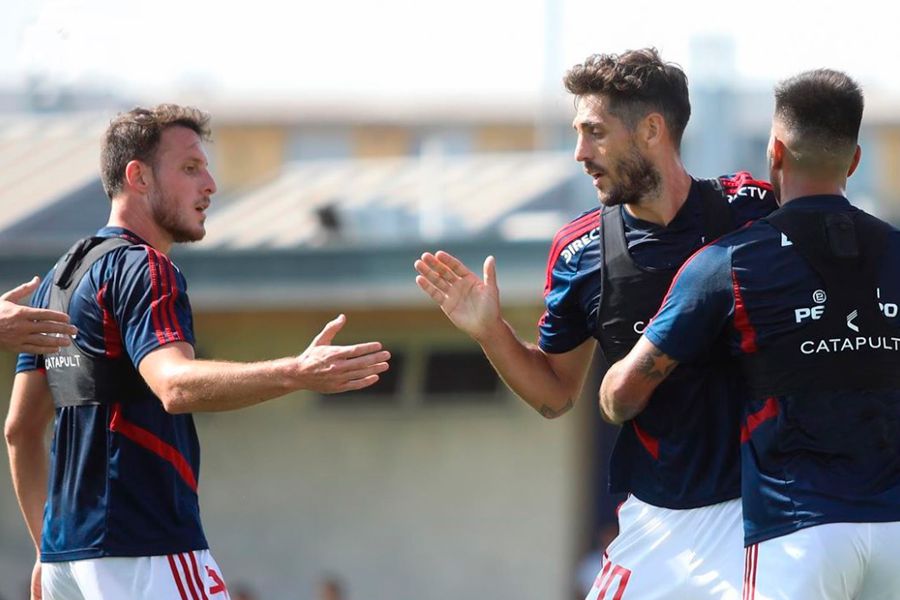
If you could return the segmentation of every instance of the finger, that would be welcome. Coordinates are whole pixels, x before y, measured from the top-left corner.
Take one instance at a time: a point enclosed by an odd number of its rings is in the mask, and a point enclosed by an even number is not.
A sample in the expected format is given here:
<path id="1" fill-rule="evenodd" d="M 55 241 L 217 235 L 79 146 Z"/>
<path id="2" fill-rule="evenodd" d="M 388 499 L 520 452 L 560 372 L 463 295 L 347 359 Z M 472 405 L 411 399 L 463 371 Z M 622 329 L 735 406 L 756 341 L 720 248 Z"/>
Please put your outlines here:
<path id="1" fill-rule="evenodd" d="M 442 278 L 450 282 L 454 282 L 465 274 L 461 275 L 457 274 L 449 265 L 442 261 L 439 257 L 443 255 L 450 256 L 440 251 L 437 255 L 423 255 L 422 260 L 436 273 Z M 463 265 L 462 269 L 467 273 L 468 271 Z"/>
<path id="2" fill-rule="evenodd" d="M 4 294 L 0 295 L 0 300 L 7 300 L 11 302 L 18 302 L 36 290 L 40 283 L 40 277 L 34 276 L 30 281 L 19 285 Z"/>
<path id="3" fill-rule="evenodd" d="M 364 369 L 356 369 L 346 372 L 346 380 L 349 381 L 362 379 L 371 375 L 382 373 L 390 369 L 389 363 L 385 362 L 378 362 Z"/>
<path id="4" fill-rule="evenodd" d="M 494 256 L 489 256 L 484 260 L 483 271 L 484 283 L 490 288 L 495 289 L 497 288 L 496 270 L 496 262 Z"/>
<path id="5" fill-rule="evenodd" d="M 471 273 L 471 270 L 466 267 L 462 262 L 450 254 L 443 251 L 438 251 L 435 256 L 441 264 L 452 271 L 457 276 L 461 278 Z"/>
<path id="6" fill-rule="evenodd" d="M 334 355 L 338 358 L 347 360 L 368 355 L 374 355 L 370 358 L 376 359 L 380 356 L 384 356 L 381 360 L 386 360 L 390 358 L 390 352 L 382 350 L 383 345 L 379 342 L 370 342 L 348 346 L 338 347 L 338 352 Z"/>
<path id="7" fill-rule="evenodd" d="M 338 332 L 339 332 L 346 322 L 346 316 L 341 314 L 333 320 L 328 322 L 319 334 L 312 341 L 311 346 L 330 345 Z"/>
<path id="8" fill-rule="evenodd" d="M 446 298 L 446 294 L 440 290 L 424 277 L 418 275 L 416 282 L 419 288 L 434 300 L 437 304 L 441 305 Z"/>
<path id="9" fill-rule="evenodd" d="M 421 276 L 428 280 L 432 285 L 444 292 L 448 292 L 451 288 L 451 282 L 434 269 L 424 268 L 419 271 Z M 448 269 L 446 277 L 451 277 L 455 282 L 457 279 Z"/>
<path id="10" fill-rule="evenodd" d="M 350 371 L 368 368 L 377 363 L 386 363 L 392 357 L 389 351 L 381 351 L 375 353 L 362 356 L 344 359 L 339 363 L 342 370 Z"/>
<path id="11" fill-rule="evenodd" d="M 42 352 L 53 351 L 61 347 L 71 345 L 71 339 L 65 336 L 46 335 L 35 333 L 27 336 L 22 343 L 32 347 L 41 349 Z"/>
<path id="12" fill-rule="evenodd" d="M 22 307 L 22 314 L 26 316 L 29 319 L 37 321 L 54 321 L 64 323 L 69 323 L 70 319 L 68 314 L 62 312 L 46 309 L 27 307 Z"/>
<path id="13" fill-rule="evenodd" d="M 337 392 L 353 391 L 363 389 L 372 385 L 379 381 L 379 376 L 374 374 L 363 378 L 349 381 L 338 388 Z"/>
<path id="14" fill-rule="evenodd" d="M 69 337 L 77 335 L 77 329 L 73 326 L 69 324 L 52 321 L 33 321 L 28 323 L 25 328 L 28 332 L 36 334 L 57 335 L 64 337 Z"/>

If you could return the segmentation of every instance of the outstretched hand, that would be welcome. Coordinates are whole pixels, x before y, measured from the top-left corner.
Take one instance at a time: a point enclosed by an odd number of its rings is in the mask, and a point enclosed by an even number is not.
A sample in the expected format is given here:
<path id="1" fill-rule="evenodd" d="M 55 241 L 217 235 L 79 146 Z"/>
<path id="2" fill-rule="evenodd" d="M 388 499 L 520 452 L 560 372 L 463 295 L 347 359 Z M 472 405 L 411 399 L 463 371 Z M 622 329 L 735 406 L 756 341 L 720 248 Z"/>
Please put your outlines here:
<path id="1" fill-rule="evenodd" d="M 497 284 L 495 258 L 489 255 L 483 263 L 483 280 L 479 278 L 460 261 L 448 253 L 439 250 L 436 254 L 425 253 L 413 264 L 419 275 L 415 278 L 419 288 L 436 302 L 455 326 L 477 340 L 482 339 L 500 319 L 499 289 Z"/>
<path id="2" fill-rule="evenodd" d="M 69 336 L 75 335 L 77 331 L 75 327 L 69 324 L 69 317 L 65 313 L 44 309 L 34 308 L 17 304 L 38 288 L 40 280 L 37 276 L 30 281 L 0 295 L 0 349 L 37 354 L 49 354 L 71 343 Z"/>
<path id="3" fill-rule="evenodd" d="M 347 346 L 333 345 L 334 338 L 347 322 L 346 315 L 341 314 L 327 324 L 313 340 L 308 348 L 297 357 L 301 376 L 305 381 L 304 388 L 322 393 L 335 393 L 363 389 L 379 381 L 379 374 L 388 370 L 389 366 L 390 353 L 382 349 L 381 342 L 370 342 Z"/>

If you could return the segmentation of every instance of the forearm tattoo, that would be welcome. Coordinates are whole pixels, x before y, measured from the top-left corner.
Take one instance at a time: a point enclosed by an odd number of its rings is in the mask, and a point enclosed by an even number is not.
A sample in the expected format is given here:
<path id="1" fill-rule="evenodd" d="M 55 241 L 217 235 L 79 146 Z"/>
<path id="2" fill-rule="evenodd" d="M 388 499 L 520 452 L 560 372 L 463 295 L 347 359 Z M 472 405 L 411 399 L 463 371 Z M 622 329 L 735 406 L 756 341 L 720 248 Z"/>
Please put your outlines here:
<path id="1" fill-rule="evenodd" d="M 635 365 L 636 371 L 650 380 L 661 380 L 667 377 L 678 364 L 657 348 L 653 348 L 650 352 L 643 353 L 636 358 Z"/>

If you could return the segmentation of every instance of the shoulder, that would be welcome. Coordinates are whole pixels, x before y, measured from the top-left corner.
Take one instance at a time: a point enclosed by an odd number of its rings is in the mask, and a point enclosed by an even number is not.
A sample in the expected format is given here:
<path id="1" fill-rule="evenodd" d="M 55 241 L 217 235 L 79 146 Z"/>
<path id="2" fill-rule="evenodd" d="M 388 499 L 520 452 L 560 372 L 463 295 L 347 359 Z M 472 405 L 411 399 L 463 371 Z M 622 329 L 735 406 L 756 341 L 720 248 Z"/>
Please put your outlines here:
<path id="1" fill-rule="evenodd" d="M 581 214 L 559 229 L 555 234 L 549 251 L 546 270 L 545 294 L 554 286 L 554 279 L 562 278 L 567 280 L 573 277 L 579 270 L 580 258 L 586 248 L 593 246 L 599 239 L 600 217 L 600 207 L 596 207 Z"/>
<path id="2" fill-rule="evenodd" d="M 757 219 L 767 215 L 778 207 L 772 185 L 768 182 L 754 178 L 750 172 L 740 171 L 732 174 L 723 175 L 717 178 L 722 187 L 725 197 L 735 212 L 736 222 L 739 226 L 749 221 Z"/>

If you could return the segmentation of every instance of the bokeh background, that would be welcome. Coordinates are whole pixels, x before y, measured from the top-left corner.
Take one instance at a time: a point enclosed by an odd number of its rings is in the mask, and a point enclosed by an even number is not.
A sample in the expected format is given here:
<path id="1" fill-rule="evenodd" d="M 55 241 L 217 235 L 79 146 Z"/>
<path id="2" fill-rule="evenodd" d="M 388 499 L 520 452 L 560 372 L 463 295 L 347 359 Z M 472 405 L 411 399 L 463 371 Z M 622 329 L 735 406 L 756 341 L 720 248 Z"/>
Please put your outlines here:
<path id="1" fill-rule="evenodd" d="M 455 330 L 414 284 L 413 262 L 423 251 L 442 248 L 457 254 L 478 271 L 486 254 L 496 255 L 505 315 L 525 340 L 535 340 L 550 241 L 559 226 L 596 203 L 594 190 L 573 159 L 572 102 L 559 83 L 565 70 L 589 54 L 654 45 L 690 77 L 693 111 L 682 153 L 691 173 L 707 177 L 747 169 L 763 179 L 773 83 L 798 71 L 823 66 L 847 70 L 863 84 L 867 97 L 861 168 L 850 181 L 851 200 L 895 222 L 900 220 L 900 47 L 895 6 L 867 0 L 847 4 L 758 0 L 742 4 L 706 1 L 606 3 L 583 0 L 330 1 L 174 2 L 4 0 L 0 25 L 0 289 L 45 272 L 71 242 L 104 224 L 109 209 L 98 178 L 99 135 L 116 111 L 164 101 L 195 104 L 213 114 L 214 140 L 209 150 L 220 189 L 209 212 L 207 239 L 173 253 L 189 282 L 200 356 L 253 361 L 301 352 L 326 321 L 341 311 L 350 315 L 340 343 L 379 339 L 395 354 L 388 377 L 364 394 L 325 397 L 303 392 L 241 412 L 196 416 L 203 450 L 200 496 L 208 538 L 233 592 L 242 586 L 257 599 L 319 600 L 323 580 L 337 580 L 351 600 L 566 600 L 580 597 L 578 567 L 609 532 L 618 500 L 605 492 L 606 462 L 616 429 L 601 425 L 594 402 L 603 367 L 599 359 L 577 408 L 557 420 L 545 420 L 506 391 L 473 343 Z M 34 555 L 2 460 L 0 464 L 0 599 L 23 599 Z M 15 357 L 0 354 L 0 411 L 5 413 Z"/>

